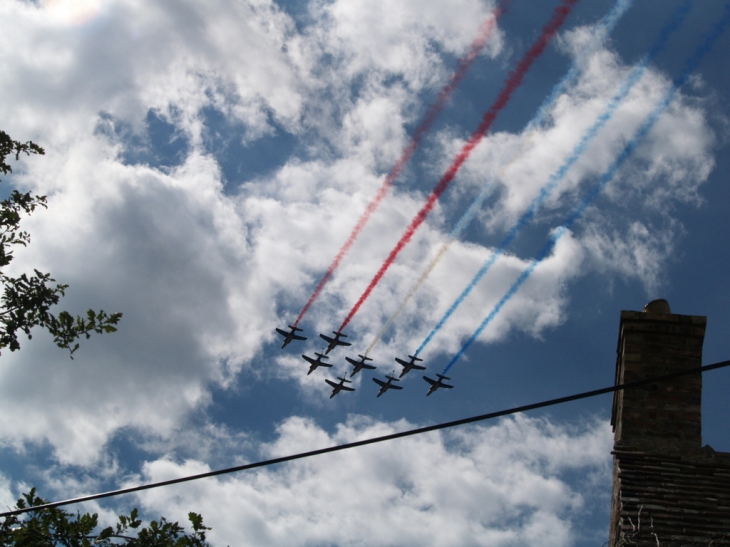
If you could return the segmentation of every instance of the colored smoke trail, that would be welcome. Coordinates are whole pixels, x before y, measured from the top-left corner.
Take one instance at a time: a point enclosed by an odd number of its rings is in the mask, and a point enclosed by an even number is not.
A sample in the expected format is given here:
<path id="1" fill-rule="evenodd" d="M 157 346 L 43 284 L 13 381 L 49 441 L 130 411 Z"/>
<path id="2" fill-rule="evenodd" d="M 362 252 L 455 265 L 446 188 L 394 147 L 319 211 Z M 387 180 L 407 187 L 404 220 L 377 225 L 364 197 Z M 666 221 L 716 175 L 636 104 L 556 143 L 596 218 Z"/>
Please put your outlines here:
<path id="1" fill-rule="evenodd" d="M 464 290 L 456 299 L 428 335 L 416 351 L 415 355 L 419 355 L 443 327 L 456 310 L 464 301 L 503 253 L 508 245 L 515 239 L 520 232 L 534 217 L 540 207 L 556 188 L 558 184 L 567 174 L 570 169 L 584 153 L 588 145 L 601 129 L 613 116 L 623 100 L 643 75 L 649 64 L 664 48 L 672 32 L 676 30 L 686 16 L 693 4 L 693 0 L 686 0 L 678 8 L 668 22 L 663 28 L 657 41 L 649 52 L 631 72 L 604 111 L 590 128 L 585 131 L 575 148 L 558 170 L 553 173 L 548 181 L 541 189 L 538 195 L 478 271 Z"/>
<path id="2" fill-rule="evenodd" d="M 384 325 L 366 350 L 365 355 L 369 354 L 378 343 L 435 268 L 455 240 L 459 238 L 462 232 L 474 218 L 486 199 L 491 193 L 493 179 L 488 179 L 481 189 L 478 195 L 457 223 L 446 242 L 442 246 L 434 258 L 407 294 L 397 309 Z M 510 160 L 503 165 L 496 179 L 502 179 L 511 166 L 517 161 L 537 133 L 537 128 L 543 124 L 550 109 L 558 98 L 570 87 L 575 83 L 580 73 L 579 63 L 580 59 L 576 59 L 567 73 L 554 87 L 552 91 L 542 103 L 533 119 L 526 126 L 516 151 Z M 580 53 L 583 60 L 594 52 L 615 27 L 622 16 L 633 4 L 635 0 L 618 0 L 611 10 L 595 25 L 592 42 Z"/>
<path id="3" fill-rule="evenodd" d="M 456 239 L 476 214 L 485 200 L 490 196 L 494 185 L 488 184 L 484 184 L 476 200 L 471 204 L 466 213 L 453 229 L 447 241 L 443 244 L 434 258 L 424 271 L 420 277 L 407 294 L 396 311 L 384 325 L 366 350 L 364 355 L 368 355 L 381 339 L 425 281 Z"/>
<path id="4" fill-rule="evenodd" d="M 535 60 L 542 54 L 550 40 L 556 33 L 579 0 L 562 0 L 561 4 L 556 8 L 548 24 L 544 27 L 540 36 L 510 75 L 495 102 L 485 114 L 479 126 L 469 139 L 427 199 L 426 203 L 413 219 L 400 239 L 388 256 L 364 292 L 350 311 L 338 330 L 341 331 L 346 327 L 387 271 L 403 248 L 409 243 L 416 231 L 424 221 L 440 197 L 445 191 L 473 150 L 478 145 L 498 114 L 506 105 L 514 92 L 521 84 L 527 71 Z"/>
<path id="5" fill-rule="evenodd" d="M 680 77 L 676 79 L 665 95 L 624 148 L 614 162 L 601 177 L 597 183 L 573 211 L 564 224 L 557 229 L 537 256 L 522 273 L 472 335 L 444 369 L 442 374 L 446 374 L 476 340 L 483 331 L 527 280 L 541 262 L 545 260 L 555 246 L 557 242 L 584 213 L 590 204 L 613 178 L 618 170 L 640 145 L 661 115 L 668 108 L 678 91 L 686 82 L 690 75 L 697 67 L 704 56 L 708 52 L 730 23 L 730 4 L 725 4 L 725 15 L 716 25 L 713 31 L 688 61 L 684 71 Z"/>
<path id="6" fill-rule="evenodd" d="M 382 201 L 405 166 L 417 149 L 423 136 L 429 129 L 480 52 L 484 49 L 496 26 L 497 20 L 506 10 L 507 4 L 512 0 L 507 0 L 502 5 L 497 7 L 482 25 L 479 34 L 472 44 L 468 53 L 458 62 L 458 67 L 447 84 L 441 91 L 436 99 L 427 112 L 425 117 L 415 130 L 411 140 L 388 174 L 375 196 L 361 216 L 344 244 L 329 267 L 295 321 L 295 328 L 319 296 L 324 287 L 331 278 L 345 256 L 350 250 L 360 233 Z"/>
<path id="7" fill-rule="evenodd" d="M 581 58 L 586 58 L 596 50 L 603 40 L 607 38 L 626 11 L 633 5 L 635 0 L 618 0 L 614 6 L 596 25 L 591 43 L 581 53 Z M 580 73 L 579 59 L 576 59 L 567 73 L 554 87 L 550 94 L 545 99 L 538 109 L 537 113 L 527 125 L 524 131 L 538 128 L 546 120 L 549 110 L 561 95 L 576 82 Z"/>

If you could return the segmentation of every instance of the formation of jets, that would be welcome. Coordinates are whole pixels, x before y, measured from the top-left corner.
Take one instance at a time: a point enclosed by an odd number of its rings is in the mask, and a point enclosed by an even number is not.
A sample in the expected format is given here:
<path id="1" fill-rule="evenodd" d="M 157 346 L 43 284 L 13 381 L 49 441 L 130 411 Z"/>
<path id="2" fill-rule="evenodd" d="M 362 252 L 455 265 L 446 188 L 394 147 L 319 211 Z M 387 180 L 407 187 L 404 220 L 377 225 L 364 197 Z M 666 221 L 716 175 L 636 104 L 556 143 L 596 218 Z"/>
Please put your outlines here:
<path id="1" fill-rule="evenodd" d="M 333 331 L 333 336 L 322 334 L 318 335 L 328 344 L 322 353 L 314 353 L 316 358 L 306 355 L 302 355 L 303 359 L 310 364 L 307 376 L 320 367 L 332 368 L 333 364 L 326 362 L 329 358 L 328 354 L 338 346 L 351 346 L 352 344 L 343 340 L 348 336 L 339 331 Z M 374 382 L 380 386 L 377 397 L 379 397 L 390 389 L 399 390 L 404 389 L 392 382 L 399 382 L 402 377 L 412 370 L 426 370 L 425 366 L 416 364 L 423 359 L 408 354 L 408 361 L 397 357 L 394 360 L 403 368 L 397 379 L 394 372 L 390 375 L 385 376 L 386 380 L 373 378 Z M 374 370 L 378 367 L 367 363 L 373 359 L 363 355 L 358 355 L 359 360 L 349 357 L 344 358 L 354 368 L 350 373 L 350 379 L 363 369 Z M 275 331 L 284 337 L 282 349 L 294 340 L 302 341 L 308 338 L 295 333 L 302 331 L 302 329 L 289 324 L 289 331 L 277 327 Z M 427 397 L 440 388 L 446 388 L 450 389 L 455 386 L 443 382 L 451 379 L 441 374 L 436 374 L 437 380 L 432 379 L 427 376 L 422 377 L 430 386 Z M 333 388 L 330 399 L 342 391 L 355 391 L 355 389 L 344 384 L 353 382 L 343 377 L 338 377 L 339 384 L 327 378 L 325 382 Z"/>

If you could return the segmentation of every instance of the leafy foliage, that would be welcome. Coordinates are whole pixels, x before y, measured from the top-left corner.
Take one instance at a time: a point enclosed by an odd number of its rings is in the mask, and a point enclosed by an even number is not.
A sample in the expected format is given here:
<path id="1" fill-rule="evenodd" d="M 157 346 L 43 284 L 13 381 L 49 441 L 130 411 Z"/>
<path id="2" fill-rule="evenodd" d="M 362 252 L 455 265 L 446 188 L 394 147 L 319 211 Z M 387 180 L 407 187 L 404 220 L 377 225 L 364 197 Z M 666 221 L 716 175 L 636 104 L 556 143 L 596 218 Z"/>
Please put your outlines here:
<path id="1" fill-rule="evenodd" d="M 65 310 L 56 315 L 49 310 L 64 296 L 67 285 L 57 284 L 50 274 L 35 270 L 33 275 L 23 274 L 18 277 L 7 276 L 0 269 L 0 282 L 2 289 L 0 300 L 0 349 L 8 347 L 12 352 L 21 349 L 17 334 L 24 333 L 31 339 L 31 328 L 39 326 L 47 331 L 54 337 L 54 341 L 59 347 L 70 350 L 71 358 L 80 345 L 75 341 L 84 336 L 88 339 L 92 333 L 113 333 L 123 314 L 89 310 L 85 316 L 73 316 Z M 7 266 L 13 259 L 13 245 L 27 246 L 30 241 L 29 233 L 20 230 L 19 224 L 23 214 L 29 215 L 38 207 L 47 208 L 46 196 L 38 196 L 13 190 L 8 198 L 0 201 L 0 268 Z M 30 141 L 23 143 L 13 140 L 4 132 L 0 130 L 0 169 L 5 175 L 13 170 L 5 160 L 13 154 L 18 161 L 21 155 L 44 154 L 44 149 Z"/>
<path id="2" fill-rule="evenodd" d="M 202 516 L 192 512 L 187 515 L 192 528 L 192 533 L 188 533 L 176 522 L 169 522 L 163 517 L 158 521 L 152 521 L 145 527 L 139 518 L 137 509 L 133 509 L 129 515 L 120 515 L 115 526 L 98 530 L 98 514 L 73 514 L 57 508 L 52 508 L 26 513 L 20 516 L 10 516 L 0 523 L 0 547 L 90 547 L 95 546 L 108 547 L 121 545 L 131 547 L 209 547 L 206 538 L 206 531 L 211 529 L 204 526 Z M 34 507 L 47 502 L 36 495 L 36 491 L 33 489 L 17 501 L 16 508 Z"/>

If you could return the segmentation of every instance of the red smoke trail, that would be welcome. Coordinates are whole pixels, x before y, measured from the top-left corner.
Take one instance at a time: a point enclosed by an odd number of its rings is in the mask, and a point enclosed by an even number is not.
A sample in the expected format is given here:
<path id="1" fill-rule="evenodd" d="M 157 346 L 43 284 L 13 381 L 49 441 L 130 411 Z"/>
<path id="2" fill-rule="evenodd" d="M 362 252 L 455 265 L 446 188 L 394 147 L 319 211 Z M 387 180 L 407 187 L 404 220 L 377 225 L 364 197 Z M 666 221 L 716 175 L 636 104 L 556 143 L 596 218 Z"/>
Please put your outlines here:
<path id="1" fill-rule="evenodd" d="M 342 331 L 348 324 L 386 272 L 402 249 L 406 246 L 444 192 L 472 151 L 482 139 L 498 114 L 502 110 L 521 83 L 527 71 L 535 60 L 542 54 L 550 40 L 556 33 L 579 0 L 563 0 L 556 9 L 551 19 L 543 29 L 542 33 L 514 70 L 510 74 L 500 94 L 495 102 L 485 114 L 479 126 L 466 143 L 428 198 L 425 204 L 413 219 L 403 235 L 384 262 L 381 267 L 357 302 L 353 307 L 338 330 Z"/>
<path id="2" fill-rule="evenodd" d="M 491 15 L 482 25 L 478 37 L 474 40 L 468 53 L 459 61 L 457 69 L 446 86 L 441 91 L 421 123 L 415 130 L 411 140 L 389 173 L 375 196 L 359 219 L 347 240 L 338 253 L 294 323 L 295 328 L 320 294 L 322 290 L 354 243 L 358 236 L 388 192 L 399 175 L 418 147 L 423 136 L 428 130 L 457 86 L 489 39 L 496 25 L 497 20 L 506 10 L 506 5 L 511 0 L 507 0 L 502 6 L 496 8 Z"/>

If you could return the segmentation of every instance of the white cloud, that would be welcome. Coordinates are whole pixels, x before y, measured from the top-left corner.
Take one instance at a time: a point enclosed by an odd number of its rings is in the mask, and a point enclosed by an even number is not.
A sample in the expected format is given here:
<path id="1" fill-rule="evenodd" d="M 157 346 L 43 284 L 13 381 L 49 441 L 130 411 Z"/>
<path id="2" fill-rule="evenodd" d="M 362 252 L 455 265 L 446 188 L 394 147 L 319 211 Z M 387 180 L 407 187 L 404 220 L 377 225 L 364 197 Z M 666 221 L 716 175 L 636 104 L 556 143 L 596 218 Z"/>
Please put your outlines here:
<path id="1" fill-rule="evenodd" d="M 475 151 L 465 168 L 462 178 L 472 185 L 483 184 L 489 176 L 498 176 L 504 188 L 499 204 L 491 209 L 487 226 L 492 229 L 506 229 L 512 225 L 572 153 L 587 131 L 606 110 L 606 106 L 628 75 L 630 67 L 623 66 L 615 53 L 602 49 L 591 56 L 575 87 L 560 97 L 550 113 L 550 122 L 545 129 L 523 135 L 497 134 L 486 139 Z M 615 201 L 622 201 L 628 191 L 642 201 L 638 204 L 649 209 L 670 208 L 675 202 L 691 202 L 695 200 L 698 187 L 706 179 L 714 164 L 711 152 L 715 140 L 707 122 L 707 115 L 685 98 L 680 98 L 659 120 L 646 140 L 637 151 L 635 159 L 607 189 L 606 195 Z M 667 78 L 650 68 L 614 112 L 610 120 L 589 143 L 585 152 L 561 180 L 544 205 L 549 210 L 565 206 L 566 196 L 570 203 L 575 203 L 607 168 L 664 95 L 670 83 Z M 462 142 L 458 141 L 448 147 L 453 152 Z"/>
<path id="2" fill-rule="evenodd" d="M 463 55 L 493 8 L 493 2 L 475 2 L 468 0 L 459 0 L 446 4 L 436 1 L 405 0 L 394 3 L 383 0 L 371 1 L 361 0 L 360 1 L 315 2 L 313 11 L 323 22 L 320 36 L 324 49 L 338 53 L 343 59 L 347 74 L 354 75 L 366 72 L 371 79 L 375 70 L 376 76 L 397 75 L 403 78 L 412 90 L 434 85 L 446 75 L 443 68 L 433 69 L 440 66 L 438 47 L 457 57 Z M 502 38 L 497 32 L 490 44 L 490 52 L 493 56 L 501 48 Z"/>
<path id="3" fill-rule="evenodd" d="M 605 273 L 612 272 L 639 279 L 648 289 L 657 286 L 657 273 L 671 256 L 676 237 L 682 230 L 674 215 L 679 205 L 700 205 L 699 188 L 707 179 L 714 166 L 713 150 L 715 141 L 702 100 L 681 94 L 659 119 L 645 140 L 591 208 L 587 210 L 577 228 L 577 236 L 593 256 L 592 264 Z M 489 136 L 475 149 L 461 176 L 461 182 L 471 188 L 482 185 L 494 176 L 502 185 L 498 198 L 479 218 L 487 234 L 506 234 L 546 186 L 550 177 L 558 171 L 623 83 L 632 68 L 624 64 L 617 54 L 603 47 L 579 59 L 583 70 L 575 86 L 561 96 L 551 110 L 549 124 L 541 130 L 521 135 L 502 133 Z M 583 199 L 662 98 L 671 84 L 667 76 L 650 67 L 612 115 L 610 120 L 588 144 L 586 150 L 541 204 L 533 224 L 554 227 L 566 220 L 571 209 Z M 585 39 L 584 32 L 572 32 L 565 37 L 566 49 L 579 56 Z M 443 135 L 445 156 L 453 155 L 464 141 Z"/>
<path id="4" fill-rule="evenodd" d="M 63 306 L 80 313 L 87 305 L 125 313 L 118 334 L 87 342 L 72 363 L 66 353 L 51 347 L 42 335 L 38 343 L 25 343 L 21 353 L 2 355 L 3 437 L 37 441 L 49 439 L 63 462 L 90 463 L 111 434 L 119 428 L 131 425 L 160 435 L 171 430 L 186 413 L 208 400 L 206 386 L 211 382 L 225 383 L 241 363 L 252 359 L 264 331 L 267 296 L 255 275 L 248 275 L 246 232 L 232 202 L 223 196 L 216 163 L 203 156 L 193 156 L 169 176 L 145 167 L 123 166 L 104 156 L 105 150 L 91 146 L 76 151 L 89 161 L 95 159 L 95 170 L 80 169 L 74 158 L 46 157 L 44 169 L 34 172 L 37 181 L 66 181 L 63 191 L 51 196 L 48 211 L 38 212 L 27 224 L 35 238 L 31 246 L 19 252 L 13 267 L 37 267 L 72 285 Z"/>
<path id="5" fill-rule="evenodd" d="M 289 125 L 296 124 L 301 111 L 300 70 L 307 70 L 307 53 L 299 51 L 291 20 L 272 3 L 265 1 L 242 3 L 222 0 L 203 4 L 192 2 L 167 2 L 109 1 L 94 19 L 79 27 L 58 14 L 65 14 L 73 19 L 73 10 L 54 3 L 45 6 L 13 0 L 0 7 L 4 40 L 0 54 L 8 63 L 9 77 L 0 85 L 5 119 L 11 120 L 5 129 L 14 133 L 22 131 L 50 146 L 63 146 L 91 131 L 99 111 L 108 111 L 141 129 L 141 123 L 150 108 L 166 113 L 179 111 L 181 126 L 197 141 L 201 128 L 198 112 L 205 105 L 219 106 L 245 123 L 253 135 L 267 131 L 269 111 L 278 121 Z"/>
<path id="6" fill-rule="evenodd" d="M 636 276 L 642 280 L 648 293 L 652 293 L 666 281 L 662 275 L 666 267 L 666 261 L 675 251 L 675 240 L 681 228 L 677 226 L 667 227 L 660 231 L 650 230 L 644 223 L 636 221 L 621 229 L 614 226 L 611 232 L 604 228 L 600 233 L 597 226 L 590 226 L 583 239 L 583 243 L 590 255 L 593 263 L 599 270 L 615 272 L 625 278 Z M 612 224 L 605 222 L 606 228 Z"/>
<path id="7" fill-rule="evenodd" d="M 598 423 L 572 428 L 554 425 L 547 420 L 519 416 L 492 426 L 468 427 L 441 434 L 422 435 L 297 461 L 271 468 L 148 491 L 138 496 L 147 514 L 162 512 L 182 521 L 188 511 L 200 512 L 212 530 L 213 544 L 299 545 L 322 544 L 353 545 L 483 545 L 516 547 L 521 545 L 570 546 L 581 534 L 580 520 L 591 510 L 584 497 L 594 494 L 596 480 L 606 488 L 610 481 L 611 432 L 608 424 Z M 263 448 L 263 457 L 275 457 L 390 433 L 414 427 L 407 422 L 385 423 L 354 415 L 329 434 L 309 419 L 292 417 L 280 425 L 277 439 Z M 181 462 L 162 459 L 146 463 L 141 481 L 158 481 L 210 470 L 204 463 L 192 460 Z M 583 479 L 568 484 L 567 473 L 580 473 Z"/>
<path id="8" fill-rule="evenodd" d="M 11 488 L 11 481 L 4 475 L 0 473 L 0 507 L 13 507 L 17 499 L 15 493 Z"/>

